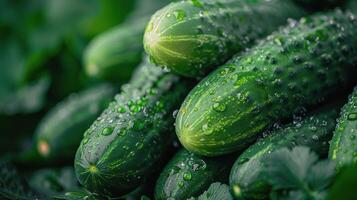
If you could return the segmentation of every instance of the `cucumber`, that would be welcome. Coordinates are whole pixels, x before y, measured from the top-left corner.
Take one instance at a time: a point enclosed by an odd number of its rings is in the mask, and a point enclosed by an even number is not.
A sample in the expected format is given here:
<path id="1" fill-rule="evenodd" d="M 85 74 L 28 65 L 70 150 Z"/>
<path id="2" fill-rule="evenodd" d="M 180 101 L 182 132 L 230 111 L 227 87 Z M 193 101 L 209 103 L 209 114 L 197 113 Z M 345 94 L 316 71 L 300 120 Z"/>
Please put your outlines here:
<path id="1" fill-rule="evenodd" d="M 61 102 L 45 115 L 37 127 L 35 138 L 38 154 L 48 161 L 63 160 L 68 160 L 73 159 L 84 133 L 92 123 L 106 107 L 114 95 L 114 90 L 112 86 L 105 84 L 103 85 L 99 85 L 79 93 L 72 95 L 63 101 Z"/>
<path id="2" fill-rule="evenodd" d="M 198 156 L 186 150 L 182 149 L 175 155 L 165 167 L 161 173 L 156 184 L 155 191 L 155 200 L 180 199 L 186 199 L 201 194 L 214 182 L 220 180 L 224 181 L 228 178 L 229 172 L 233 162 L 232 156 L 229 156 L 213 158 Z"/>
<path id="3" fill-rule="evenodd" d="M 243 152 L 235 162 L 231 170 L 230 179 L 230 185 L 234 195 L 238 199 L 267 199 L 269 194 L 270 188 L 269 184 L 262 179 L 261 172 L 263 171 L 264 167 L 261 161 L 265 159 L 270 153 L 283 147 L 304 146 L 310 147 L 320 155 L 326 154 L 328 150 L 328 143 L 332 136 L 332 134 L 336 124 L 335 120 L 338 115 L 339 106 L 329 106 L 313 113 L 301 120 L 287 125 L 280 129 L 272 131 L 270 135 L 259 140 Z"/>
<path id="4" fill-rule="evenodd" d="M 151 14 L 161 7 L 169 3 L 171 0 L 149 0 L 145 1 L 136 1 L 134 11 L 125 22 L 125 23 L 111 29 L 99 35 L 91 41 L 85 51 L 83 60 L 84 60 L 86 74 L 91 78 L 109 80 L 115 82 L 119 82 L 123 83 L 130 79 L 131 74 L 137 65 L 139 65 L 142 59 L 142 55 L 144 51 L 142 41 L 145 28 Z"/>
<path id="5" fill-rule="evenodd" d="M 341 115 L 338 120 L 337 127 L 334 133 L 333 139 L 331 140 L 329 156 L 332 160 L 335 160 L 338 169 L 346 165 L 357 165 L 357 151 L 356 153 L 357 147 L 357 86 L 351 95 L 350 95 L 348 103 L 342 108 Z"/>
<path id="6" fill-rule="evenodd" d="M 192 77 L 202 76 L 215 66 L 222 64 L 233 55 L 249 46 L 256 40 L 274 31 L 277 27 L 286 23 L 287 18 L 299 18 L 307 14 L 291 0 L 238 0 L 234 1 L 230 0 L 193 0 L 191 1 L 181 1 L 176 3 L 172 3 L 155 13 L 148 25 L 145 32 L 144 41 L 144 46 L 146 51 L 158 65 L 165 66 L 182 75 Z"/>
<path id="7" fill-rule="evenodd" d="M 96 37 L 89 45 L 85 51 L 84 56 L 85 70 L 87 75 L 92 78 L 108 80 L 116 82 L 124 82 L 128 80 L 135 67 L 140 64 L 143 52 L 142 40 L 145 26 L 148 20 L 147 18 L 141 18 L 143 19 L 136 20 L 135 23 L 127 23 L 114 28 Z"/>
<path id="8" fill-rule="evenodd" d="M 191 83 L 173 74 L 167 72 L 152 64 L 146 59 L 135 74 L 129 84 L 122 87 L 122 91 L 86 132 L 79 148 L 76 154 L 75 163 L 75 169 L 78 179 L 82 185 L 92 192 L 104 195 L 113 196 L 119 196 L 128 193 L 146 181 L 155 171 L 159 169 L 164 158 L 175 136 L 173 129 L 173 111 L 178 108 L 183 99 L 187 94 L 190 88 Z M 142 77 L 136 81 L 136 78 L 140 73 Z"/>
<path id="9" fill-rule="evenodd" d="M 279 120 L 290 117 L 297 111 L 317 104 L 330 97 L 352 86 L 356 82 L 357 44 L 357 22 L 354 15 L 337 11 L 330 13 L 304 18 L 299 21 L 292 21 L 288 26 L 273 34 L 248 51 L 241 55 L 236 56 L 226 64 L 211 73 L 194 88 L 187 97 L 181 107 L 176 120 L 176 132 L 181 143 L 189 150 L 197 154 L 209 156 L 216 156 L 243 149 L 256 139 L 261 132 Z"/>

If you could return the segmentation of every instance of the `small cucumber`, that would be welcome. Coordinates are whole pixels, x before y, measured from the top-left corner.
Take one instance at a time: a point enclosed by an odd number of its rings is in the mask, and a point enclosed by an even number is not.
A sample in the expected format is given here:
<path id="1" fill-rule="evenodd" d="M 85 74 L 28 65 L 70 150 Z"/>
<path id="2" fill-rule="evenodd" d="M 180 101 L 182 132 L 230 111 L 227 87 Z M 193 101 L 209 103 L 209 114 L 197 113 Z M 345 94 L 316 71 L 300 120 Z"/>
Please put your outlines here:
<path id="1" fill-rule="evenodd" d="M 336 160 L 337 168 L 341 168 L 345 165 L 357 165 L 357 86 L 351 95 L 350 95 L 348 103 L 342 108 L 341 115 L 338 120 L 337 127 L 334 133 L 334 135 L 330 145 L 330 149 L 329 156 L 332 160 Z"/>
<path id="2" fill-rule="evenodd" d="M 306 12 L 291 0 L 226 0 L 193 0 L 191 1 L 182 1 L 170 4 L 154 14 L 146 29 L 144 39 L 144 46 L 146 51 L 158 65 L 165 66 L 182 75 L 192 77 L 202 76 L 209 71 L 215 66 L 222 64 L 228 59 L 236 53 L 243 50 L 260 38 L 276 30 L 281 25 L 285 24 L 288 18 L 299 18 L 307 14 Z"/>
<path id="3" fill-rule="evenodd" d="M 38 152 L 46 161 L 53 161 L 61 159 L 66 160 L 73 159 L 84 133 L 95 119 L 96 119 L 108 104 L 114 95 L 114 90 L 112 86 L 106 84 L 104 85 L 99 85 L 79 93 L 72 95 L 57 105 L 44 116 L 37 128 L 35 138 Z"/>
<path id="4" fill-rule="evenodd" d="M 336 123 L 335 120 L 338 115 L 339 107 L 336 106 L 332 107 L 329 106 L 312 114 L 301 121 L 295 122 L 287 125 L 281 129 L 272 132 L 271 135 L 261 139 L 256 143 L 244 151 L 235 162 L 231 170 L 230 179 L 230 185 L 234 194 L 237 199 L 266 199 L 269 194 L 270 186 L 262 180 L 261 173 L 264 167 L 261 161 L 265 158 L 272 152 L 283 147 L 304 146 L 308 146 L 321 155 L 327 154 L 328 148 L 328 143 L 331 138 Z"/>
<path id="5" fill-rule="evenodd" d="M 124 83 L 129 79 L 134 69 L 141 63 L 142 55 L 144 51 L 142 41 L 145 28 L 151 14 L 161 7 L 169 3 L 171 0 L 146 0 L 144 1 L 136 1 L 134 11 L 124 23 L 101 34 L 92 40 L 85 51 L 84 55 L 85 71 L 88 76 L 98 79 L 111 80 L 109 81 Z"/>
<path id="6" fill-rule="evenodd" d="M 86 132 L 76 155 L 75 162 L 75 170 L 78 178 L 82 185 L 91 191 L 97 193 L 110 196 L 119 196 L 128 193 L 142 184 L 159 168 L 175 136 L 173 129 L 174 118 L 172 112 L 177 109 L 191 87 L 189 82 L 173 74 L 167 72 L 160 68 L 155 66 L 145 59 L 145 61 L 137 70 L 132 80 L 126 85 L 122 87 L 122 91 Z M 143 77 L 137 78 L 140 74 Z"/>
<path id="7" fill-rule="evenodd" d="M 212 158 L 204 157 L 196 155 L 183 149 L 175 155 L 165 167 L 161 173 L 155 187 L 155 200 L 180 199 L 186 199 L 190 197 L 196 196 L 204 192 L 213 182 L 221 180 L 223 181 L 227 180 L 233 161 L 233 156 L 229 156 Z"/>
<path id="8" fill-rule="evenodd" d="M 272 126 L 276 121 L 290 117 L 299 110 L 316 105 L 325 99 L 353 86 L 356 82 L 357 65 L 357 22 L 356 17 L 350 13 L 343 13 L 339 10 L 329 13 L 303 18 L 299 21 L 291 21 L 289 25 L 263 40 L 257 45 L 243 54 L 235 56 L 233 59 L 210 74 L 195 87 L 186 98 L 180 109 L 176 121 L 176 132 L 181 143 L 189 150 L 200 155 L 213 156 L 220 155 L 246 148 L 249 144 L 257 138 L 262 131 Z"/>

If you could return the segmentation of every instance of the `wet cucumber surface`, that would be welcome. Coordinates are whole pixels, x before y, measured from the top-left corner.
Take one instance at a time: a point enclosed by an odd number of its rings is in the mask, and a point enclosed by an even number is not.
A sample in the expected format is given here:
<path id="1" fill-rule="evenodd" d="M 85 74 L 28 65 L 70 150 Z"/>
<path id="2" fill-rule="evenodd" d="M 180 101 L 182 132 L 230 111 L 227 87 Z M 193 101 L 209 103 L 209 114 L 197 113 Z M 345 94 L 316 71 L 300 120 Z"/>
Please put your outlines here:
<path id="1" fill-rule="evenodd" d="M 192 77 L 199 77 L 204 75 L 214 67 L 223 63 L 236 53 L 250 46 L 258 39 L 274 31 L 281 25 L 286 24 L 288 18 L 299 18 L 307 14 L 302 8 L 297 5 L 291 0 L 253 0 L 194 0 L 190 1 L 181 1 L 173 3 L 156 12 L 153 16 L 146 29 L 144 39 L 144 46 L 146 51 L 157 64 L 169 68 L 182 75 Z"/>
<path id="2" fill-rule="evenodd" d="M 355 16 L 350 13 L 345 14 L 340 11 L 336 11 L 331 13 L 304 18 L 299 21 L 291 21 L 289 25 L 276 32 L 264 40 L 260 41 L 258 45 L 237 56 L 210 74 L 195 87 L 186 98 L 180 109 L 176 121 L 176 132 L 181 143 L 189 150 L 200 155 L 215 156 L 224 154 L 246 148 L 262 131 L 271 126 L 278 120 L 291 116 L 300 109 L 321 103 L 324 99 L 336 94 L 344 88 L 349 88 L 355 84 L 357 43 L 357 21 Z"/>

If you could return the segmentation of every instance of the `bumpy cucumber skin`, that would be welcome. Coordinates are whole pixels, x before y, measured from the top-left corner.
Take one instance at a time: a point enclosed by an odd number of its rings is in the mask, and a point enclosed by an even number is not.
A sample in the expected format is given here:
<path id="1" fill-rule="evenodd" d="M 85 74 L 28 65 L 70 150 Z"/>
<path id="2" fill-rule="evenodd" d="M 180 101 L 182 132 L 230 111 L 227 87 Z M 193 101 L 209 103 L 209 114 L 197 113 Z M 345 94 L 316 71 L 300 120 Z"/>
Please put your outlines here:
<path id="1" fill-rule="evenodd" d="M 338 115 L 339 107 L 335 106 L 333 107 L 328 107 L 307 117 L 300 122 L 290 124 L 281 129 L 274 131 L 268 136 L 257 141 L 258 142 L 251 146 L 241 154 L 232 167 L 230 177 L 230 185 L 234 195 L 238 199 L 267 199 L 270 189 L 269 185 L 264 182 L 259 172 L 265 167 L 259 162 L 263 159 L 270 153 L 276 150 L 284 147 L 303 146 L 307 146 L 322 156 L 328 152 L 328 143 L 332 136 L 332 134 L 336 124 L 336 118 Z"/>
<path id="2" fill-rule="evenodd" d="M 228 0 L 197 0 L 195 1 L 183 1 L 172 3 L 155 13 L 148 25 L 145 32 L 144 41 L 144 47 L 146 51 L 158 65 L 165 66 L 182 75 L 190 77 L 202 76 L 215 66 L 222 64 L 233 55 L 251 45 L 255 40 L 264 36 L 276 30 L 278 26 L 285 24 L 287 18 L 298 18 L 307 14 L 290 0 L 238 0 L 234 1 Z"/>
<path id="3" fill-rule="evenodd" d="M 84 132 L 106 107 L 114 95 L 114 89 L 111 85 L 105 84 L 94 87 L 74 95 L 61 102 L 50 111 L 42 120 L 37 128 L 35 137 L 38 153 L 47 160 L 66 159 L 73 159 L 76 151 L 82 139 Z"/>
<path id="4" fill-rule="evenodd" d="M 301 108 L 314 105 L 335 94 L 346 86 L 347 89 L 356 82 L 355 76 L 357 69 L 356 65 L 357 59 L 357 21 L 354 15 L 338 11 L 325 15 L 320 15 L 301 19 L 300 22 L 292 21 L 290 25 L 273 34 L 256 46 L 243 54 L 236 57 L 210 74 L 193 89 L 185 100 L 181 107 L 176 120 L 176 132 L 181 143 L 189 150 L 200 155 L 213 156 L 224 154 L 245 148 L 265 129 L 274 124 L 277 120 L 288 117 Z"/>
<path id="5" fill-rule="evenodd" d="M 332 160 L 336 160 L 337 168 L 340 168 L 346 165 L 357 165 L 357 151 L 356 153 L 357 147 L 357 86 L 353 92 L 350 96 L 348 102 L 342 109 L 340 117 L 338 120 L 337 126 L 332 140 L 331 140 L 329 156 Z"/>
<path id="6" fill-rule="evenodd" d="M 141 62 L 143 51 L 143 47 L 142 42 L 145 26 L 149 18 L 142 18 L 133 23 L 127 23 L 119 26 L 98 36 L 90 43 L 85 52 L 84 55 L 85 70 L 87 75 L 94 78 L 109 80 L 117 82 L 124 82 L 128 80 L 135 67 Z"/>
<path id="7" fill-rule="evenodd" d="M 155 200 L 166 200 L 171 198 L 176 199 L 186 199 L 203 193 L 210 185 L 212 183 L 219 180 L 225 181 L 228 177 L 230 169 L 233 163 L 233 156 L 229 156 L 213 158 L 204 157 L 196 155 L 186 150 L 182 149 L 175 155 L 165 167 L 161 173 L 155 187 Z"/>
<path id="8" fill-rule="evenodd" d="M 86 132 L 76 155 L 75 162 L 75 169 L 79 182 L 88 189 L 93 192 L 110 196 L 118 196 L 130 192 L 143 183 L 160 167 L 160 162 L 171 144 L 175 136 L 173 128 L 174 118 L 172 112 L 177 109 L 191 87 L 189 82 L 175 75 L 167 72 L 147 61 L 137 70 L 141 71 L 135 75 L 141 74 L 142 78 L 138 80 L 134 79 L 127 85 L 123 86 L 123 90 L 102 114 Z"/>

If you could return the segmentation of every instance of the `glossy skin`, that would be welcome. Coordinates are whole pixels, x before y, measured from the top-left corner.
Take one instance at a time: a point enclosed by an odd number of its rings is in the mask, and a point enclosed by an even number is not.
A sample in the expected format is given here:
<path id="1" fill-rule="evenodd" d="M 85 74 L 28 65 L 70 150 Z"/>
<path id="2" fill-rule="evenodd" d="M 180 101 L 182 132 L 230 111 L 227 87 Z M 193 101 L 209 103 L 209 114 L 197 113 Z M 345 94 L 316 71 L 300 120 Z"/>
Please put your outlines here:
<path id="1" fill-rule="evenodd" d="M 222 0 L 193 0 L 191 1 L 183 1 L 172 3 L 155 13 L 148 25 L 145 32 L 144 41 L 145 50 L 158 65 L 165 66 L 182 75 L 190 77 L 200 77 L 204 75 L 214 67 L 222 64 L 236 53 L 246 48 L 252 44 L 258 39 L 274 31 L 281 25 L 286 23 L 287 18 L 298 18 L 307 14 L 290 0 Z"/>
<path id="2" fill-rule="evenodd" d="M 83 134 L 91 124 L 100 114 L 106 107 L 114 95 L 114 88 L 110 85 L 99 85 L 77 94 L 74 94 L 53 108 L 41 121 L 37 129 L 35 137 L 38 154 L 47 161 L 55 161 L 59 159 L 68 160 L 73 159 L 76 151 L 83 137 Z"/>
<path id="3" fill-rule="evenodd" d="M 236 161 L 231 169 L 230 180 L 230 185 L 234 195 L 238 199 L 267 199 L 269 194 L 270 188 L 268 184 L 263 181 L 260 174 L 265 167 L 260 162 L 272 152 L 283 147 L 303 146 L 307 146 L 321 155 L 327 154 L 328 148 L 328 143 L 331 138 L 336 122 L 335 120 L 338 115 L 339 106 L 330 106 L 320 110 L 308 116 L 300 122 L 295 122 L 285 126 L 281 129 L 274 131 L 268 136 L 259 140 L 243 152 Z"/>
<path id="4" fill-rule="evenodd" d="M 173 129 L 173 125 L 174 119 L 172 114 L 174 110 L 178 108 L 183 99 L 190 89 L 188 82 L 173 74 L 163 71 L 162 69 L 151 64 L 146 61 L 137 71 L 128 85 L 123 86 L 122 91 L 102 114 L 86 132 L 81 144 L 77 152 L 75 162 L 75 168 L 78 179 L 83 186 L 93 192 L 110 196 L 119 196 L 127 193 L 133 190 L 146 181 L 155 171 L 160 169 L 161 163 L 175 137 Z M 135 78 L 140 75 L 142 78 Z"/>
<path id="5" fill-rule="evenodd" d="M 155 187 L 155 200 L 166 200 L 171 198 L 176 199 L 185 199 L 197 196 L 205 191 L 213 182 L 221 180 L 223 181 L 227 180 L 231 166 L 235 157 L 231 155 L 223 157 L 211 158 L 198 156 L 186 150 L 182 149 L 175 155 L 165 167 L 161 173 Z"/>
<path id="6" fill-rule="evenodd" d="M 326 98 L 339 92 L 346 86 L 354 85 L 357 81 L 355 77 L 357 70 L 356 64 L 357 44 L 357 21 L 352 14 L 345 14 L 337 11 L 327 15 L 304 18 L 297 22 L 291 22 L 290 25 L 273 34 L 245 53 L 237 56 L 210 74 L 195 87 L 186 98 L 180 109 L 176 121 L 176 132 L 179 139 L 185 148 L 200 155 L 213 156 L 225 154 L 245 148 L 258 137 L 261 132 L 272 125 L 278 120 L 292 116 L 299 109 L 318 104 Z"/>
<path id="7" fill-rule="evenodd" d="M 357 86 L 353 92 L 350 96 L 348 102 L 342 109 L 333 138 L 331 141 L 329 156 L 332 160 L 335 160 L 337 164 L 337 168 L 340 168 L 346 165 L 357 165 L 357 155 L 356 151 L 357 147 Z"/>

